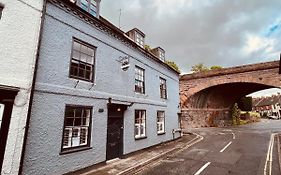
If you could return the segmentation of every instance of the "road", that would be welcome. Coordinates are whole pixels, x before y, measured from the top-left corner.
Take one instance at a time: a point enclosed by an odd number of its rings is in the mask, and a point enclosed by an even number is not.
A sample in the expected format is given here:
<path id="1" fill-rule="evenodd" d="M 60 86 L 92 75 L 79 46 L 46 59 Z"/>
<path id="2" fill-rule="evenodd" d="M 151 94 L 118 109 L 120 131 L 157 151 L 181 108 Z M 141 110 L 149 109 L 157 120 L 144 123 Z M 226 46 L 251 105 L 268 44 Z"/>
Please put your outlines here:
<path id="1" fill-rule="evenodd" d="M 263 120 L 260 122 L 247 125 L 225 128 L 206 128 L 194 129 L 191 131 L 199 134 L 205 138 L 202 141 L 189 148 L 165 157 L 164 158 L 145 167 L 139 172 L 136 174 L 143 175 L 190 175 L 225 175 L 229 174 L 250 175 L 280 175 L 277 146 L 277 142 L 274 138 L 274 133 L 281 131 L 281 120 Z"/>

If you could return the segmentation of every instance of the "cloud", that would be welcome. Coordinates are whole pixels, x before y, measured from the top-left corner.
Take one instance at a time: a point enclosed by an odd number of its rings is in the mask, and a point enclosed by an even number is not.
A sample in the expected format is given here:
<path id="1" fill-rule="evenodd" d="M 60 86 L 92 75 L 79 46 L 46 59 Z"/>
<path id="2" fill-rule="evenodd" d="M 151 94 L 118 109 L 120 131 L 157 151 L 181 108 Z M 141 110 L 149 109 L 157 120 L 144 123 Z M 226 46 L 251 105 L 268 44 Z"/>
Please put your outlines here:
<path id="1" fill-rule="evenodd" d="M 121 29 L 127 31 L 136 26 L 146 34 L 146 43 L 152 47 L 160 46 L 166 50 L 166 57 L 176 62 L 183 72 L 189 72 L 192 65 L 201 62 L 208 66 L 219 65 L 226 67 L 274 60 L 279 59 L 279 53 L 281 49 L 281 38 L 280 25 L 281 13 L 280 9 L 281 5 L 281 0 L 246 0 L 237 0 L 233 1 L 225 0 L 179 0 L 175 1 L 167 0 L 133 0 L 129 1 L 121 0 L 116 1 L 102 0 L 101 5 L 101 12 L 102 16 L 108 19 L 118 27 L 119 9 L 122 9 L 121 18 Z"/>

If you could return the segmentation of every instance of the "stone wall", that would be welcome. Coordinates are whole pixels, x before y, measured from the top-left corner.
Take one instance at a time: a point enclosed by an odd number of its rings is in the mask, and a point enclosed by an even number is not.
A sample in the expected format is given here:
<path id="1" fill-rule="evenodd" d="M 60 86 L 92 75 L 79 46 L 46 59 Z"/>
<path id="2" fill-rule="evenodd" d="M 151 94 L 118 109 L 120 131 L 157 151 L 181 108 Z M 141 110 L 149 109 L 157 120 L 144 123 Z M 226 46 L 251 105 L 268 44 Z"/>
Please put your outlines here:
<path id="1" fill-rule="evenodd" d="M 232 121 L 230 115 L 230 111 L 227 109 L 190 109 L 188 110 L 182 110 L 181 117 L 181 124 L 183 129 L 195 128 L 200 127 L 222 127 L 231 125 Z"/>

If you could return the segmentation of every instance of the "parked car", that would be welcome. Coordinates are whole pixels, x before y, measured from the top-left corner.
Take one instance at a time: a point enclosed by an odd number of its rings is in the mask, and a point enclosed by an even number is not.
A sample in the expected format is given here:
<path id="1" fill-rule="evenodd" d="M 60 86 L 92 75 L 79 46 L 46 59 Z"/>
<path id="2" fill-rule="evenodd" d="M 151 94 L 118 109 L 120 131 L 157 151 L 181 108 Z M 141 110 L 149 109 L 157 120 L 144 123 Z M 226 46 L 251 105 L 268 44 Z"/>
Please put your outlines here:
<path id="1" fill-rule="evenodd" d="M 278 116 L 272 115 L 267 117 L 270 119 L 279 119 Z"/>

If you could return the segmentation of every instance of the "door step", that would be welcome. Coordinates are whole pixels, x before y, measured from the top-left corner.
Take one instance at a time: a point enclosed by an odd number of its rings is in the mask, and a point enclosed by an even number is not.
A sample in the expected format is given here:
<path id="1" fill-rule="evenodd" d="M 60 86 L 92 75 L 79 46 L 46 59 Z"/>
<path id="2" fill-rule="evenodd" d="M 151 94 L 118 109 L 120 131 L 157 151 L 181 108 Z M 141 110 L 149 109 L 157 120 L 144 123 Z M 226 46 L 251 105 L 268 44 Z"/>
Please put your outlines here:
<path id="1" fill-rule="evenodd" d="M 107 159 L 106 164 L 109 164 L 117 161 L 121 159 L 119 158 L 113 158 L 115 159 L 108 160 Z"/>

